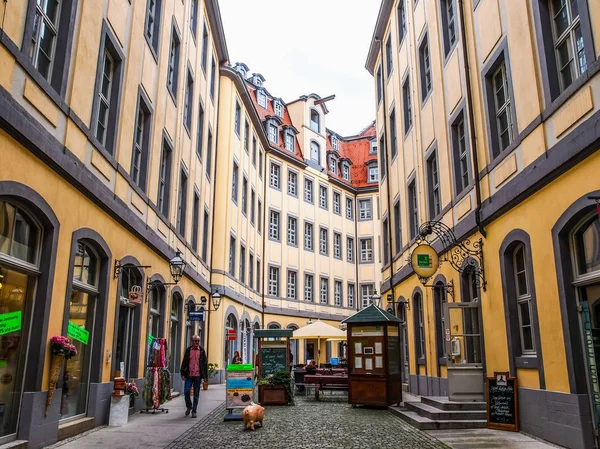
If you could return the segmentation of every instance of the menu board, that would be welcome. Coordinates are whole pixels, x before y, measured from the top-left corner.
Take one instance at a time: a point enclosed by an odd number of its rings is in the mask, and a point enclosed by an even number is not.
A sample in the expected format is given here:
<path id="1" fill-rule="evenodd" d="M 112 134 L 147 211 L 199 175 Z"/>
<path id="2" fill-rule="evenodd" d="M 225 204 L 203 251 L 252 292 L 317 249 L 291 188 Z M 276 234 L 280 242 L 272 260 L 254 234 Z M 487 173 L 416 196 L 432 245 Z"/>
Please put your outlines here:
<path id="1" fill-rule="evenodd" d="M 494 373 L 494 377 L 488 377 L 487 382 L 487 394 L 488 398 L 487 407 L 487 412 L 488 428 L 494 429 L 519 431 L 518 412 L 518 403 L 517 394 L 518 390 L 517 379 L 514 377 L 509 377 L 509 373 Z"/>
<path id="2" fill-rule="evenodd" d="M 227 368 L 226 391 L 226 409 L 240 408 L 244 408 L 252 402 L 253 394 L 253 366 L 250 364 L 230 364 Z"/>
<path id="3" fill-rule="evenodd" d="M 261 360 L 261 377 L 264 377 L 282 370 L 288 370 L 287 361 L 287 350 L 285 346 L 283 347 L 262 347 L 260 356 Z"/>
<path id="4" fill-rule="evenodd" d="M 388 370 L 389 374 L 399 373 L 401 364 L 400 363 L 401 356 L 400 351 L 400 343 L 398 335 L 388 335 L 388 341 L 387 345 L 388 353 Z"/>

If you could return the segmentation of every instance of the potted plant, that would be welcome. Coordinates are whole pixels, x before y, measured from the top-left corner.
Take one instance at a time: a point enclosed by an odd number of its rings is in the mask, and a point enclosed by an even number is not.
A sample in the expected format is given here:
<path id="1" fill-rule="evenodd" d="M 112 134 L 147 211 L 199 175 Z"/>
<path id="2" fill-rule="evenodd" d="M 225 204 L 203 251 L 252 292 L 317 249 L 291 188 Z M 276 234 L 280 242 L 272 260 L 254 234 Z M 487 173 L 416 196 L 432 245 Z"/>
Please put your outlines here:
<path id="1" fill-rule="evenodd" d="M 203 385 L 203 389 L 206 390 L 208 389 L 208 379 L 209 379 L 211 378 L 217 373 L 218 369 L 218 364 L 214 363 L 208 363 L 208 377 L 209 378 L 204 380 Z"/>
<path id="2" fill-rule="evenodd" d="M 130 398 L 130 402 L 129 406 L 130 408 L 135 406 L 135 400 L 138 396 L 139 394 L 139 390 L 135 382 L 132 381 L 125 384 L 126 385 L 125 390 L 126 394 L 128 394 Z"/>
<path id="3" fill-rule="evenodd" d="M 259 402 L 263 405 L 294 405 L 293 380 L 289 371 L 285 370 L 281 370 L 262 379 L 258 382 L 259 392 Z"/>

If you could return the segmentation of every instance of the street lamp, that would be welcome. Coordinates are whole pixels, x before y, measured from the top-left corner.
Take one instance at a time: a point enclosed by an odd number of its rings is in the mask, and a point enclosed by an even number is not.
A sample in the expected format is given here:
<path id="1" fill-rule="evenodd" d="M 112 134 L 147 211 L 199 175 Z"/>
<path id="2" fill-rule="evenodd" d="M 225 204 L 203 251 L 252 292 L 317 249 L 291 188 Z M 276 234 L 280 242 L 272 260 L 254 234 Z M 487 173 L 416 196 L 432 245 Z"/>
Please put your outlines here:
<path id="1" fill-rule="evenodd" d="M 169 261 L 170 271 L 175 284 L 177 284 L 181 278 L 184 272 L 186 265 L 186 263 L 181 256 L 181 252 L 177 249 L 175 256 Z"/>
<path id="2" fill-rule="evenodd" d="M 213 293 L 211 292 L 212 301 L 213 309 L 210 308 L 210 305 L 207 306 L 208 316 L 207 318 L 208 320 L 206 338 L 206 347 L 207 361 L 208 359 L 209 348 L 210 332 L 210 311 L 217 311 L 220 306 L 222 297 L 218 290 Z M 201 305 L 203 306 L 207 304 L 207 300 L 206 296 L 201 296 Z"/>
<path id="3" fill-rule="evenodd" d="M 371 296 L 372 303 L 379 307 L 381 306 L 380 301 L 381 303 L 381 297 L 382 296 L 378 295 L 376 288 Z"/>

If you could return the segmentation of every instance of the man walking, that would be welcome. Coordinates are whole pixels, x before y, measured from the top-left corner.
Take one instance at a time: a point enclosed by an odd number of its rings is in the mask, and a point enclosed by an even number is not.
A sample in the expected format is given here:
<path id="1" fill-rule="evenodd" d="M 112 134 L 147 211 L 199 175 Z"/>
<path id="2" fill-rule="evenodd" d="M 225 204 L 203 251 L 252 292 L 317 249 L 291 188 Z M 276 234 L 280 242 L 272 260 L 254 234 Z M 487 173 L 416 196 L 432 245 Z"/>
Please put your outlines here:
<path id="1" fill-rule="evenodd" d="M 188 416 L 192 411 L 192 418 L 197 418 L 197 408 L 199 400 L 199 392 L 202 379 L 208 380 L 208 365 L 206 353 L 200 345 L 200 337 L 196 335 L 192 337 L 192 345 L 186 349 L 184 357 L 181 365 L 180 372 L 183 380 L 185 381 L 184 392 L 186 407 L 185 415 Z M 193 405 L 190 397 L 190 390 L 193 384 L 194 390 L 194 396 Z"/>

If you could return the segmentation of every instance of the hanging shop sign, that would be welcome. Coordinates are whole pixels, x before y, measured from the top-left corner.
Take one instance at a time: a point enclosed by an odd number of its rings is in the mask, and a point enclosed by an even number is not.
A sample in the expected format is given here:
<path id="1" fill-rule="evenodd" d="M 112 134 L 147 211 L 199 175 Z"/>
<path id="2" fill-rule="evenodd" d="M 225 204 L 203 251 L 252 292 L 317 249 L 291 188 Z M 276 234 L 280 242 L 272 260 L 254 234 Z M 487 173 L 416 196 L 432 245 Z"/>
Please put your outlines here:
<path id="1" fill-rule="evenodd" d="M 67 336 L 72 338 L 75 340 L 87 345 L 89 340 L 89 332 L 83 328 L 69 321 L 68 325 Z"/>
<path id="2" fill-rule="evenodd" d="M 129 303 L 134 304 L 142 304 L 143 296 L 142 289 L 139 285 L 134 285 L 129 293 Z"/>
<path id="3" fill-rule="evenodd" d="M 205 321 L 205 311 L 203 307 L 202 307 L 197 311 L 191 311 L 188 313 L 189 319 L 192 322 L 196 321 L 201 322 Z"/>
<path id="4" fill-rule="evenodd" d="M 15 311 L 17 312 L 12 312 L 0 314 L 0 335 L 2 335 L 20 330 L 22 321 L 22 311 Z"/>
<path id="5" fill-rule="evenodd" d="M 413 251 L 411 255 L 411 263 L 415 272 L 420 279 L 425 281 L 435 274 L 439 266 L 439 256 L 433 247 L 428 244 L 419 244 Z"/>
<path id="6" fill-rule="evenodd" d="M 236 330 L 234 329 L 227 329 L 227 340 L 231 341 L 235 341 L 237 337 L 236 334 Z"/>

